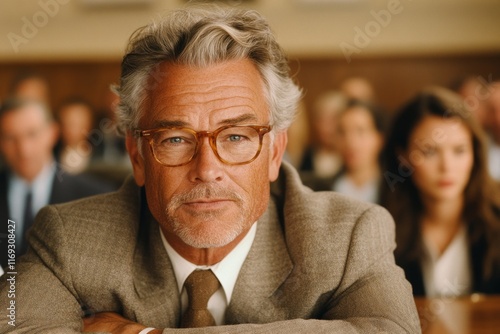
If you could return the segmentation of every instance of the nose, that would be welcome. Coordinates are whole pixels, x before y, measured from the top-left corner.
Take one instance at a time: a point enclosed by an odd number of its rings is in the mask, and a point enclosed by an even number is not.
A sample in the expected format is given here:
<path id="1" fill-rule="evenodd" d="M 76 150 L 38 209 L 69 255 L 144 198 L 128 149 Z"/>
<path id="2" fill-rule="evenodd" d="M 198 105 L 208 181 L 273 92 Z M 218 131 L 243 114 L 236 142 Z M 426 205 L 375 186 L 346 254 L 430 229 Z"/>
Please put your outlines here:
<path id="1" fill-rule="evenodd" d="M 15 145 L 15 150 L 19 158 L 24 159 L 30 157 L 33 153 L 33 146 L 31 142 L 28 139 L 24 138 L 17 138 L 14 145 Z"/>
<path id="2" fill-rule="evenodd" d="M 453 164 L 453 155 L 449 152 L 442 152 L 440 156 L 440 170 L 443 172 L 447 172 L 452 168 Z"/>
<path id="3" fill-rule="evenodd" d="M 218 182 L 223 180 L 223 163 L 219 160 L 210 146 L 209 139 L 206 137 L 199 141 L 199 146 L 198 151 L 196 155 L 193 159 L 190 164 L 191 168 L 189 177 L 191 182 L 197 183 L 202 182 Z"/>

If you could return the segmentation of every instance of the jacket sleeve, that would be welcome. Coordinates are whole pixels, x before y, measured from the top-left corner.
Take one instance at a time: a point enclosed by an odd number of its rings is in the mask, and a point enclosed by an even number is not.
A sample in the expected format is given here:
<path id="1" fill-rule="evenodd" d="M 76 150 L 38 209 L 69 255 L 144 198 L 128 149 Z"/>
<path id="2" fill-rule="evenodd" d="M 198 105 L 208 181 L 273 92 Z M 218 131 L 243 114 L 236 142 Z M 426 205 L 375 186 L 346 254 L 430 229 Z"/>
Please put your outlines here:
<path id="1" fill-rule="evenodd" d="M 371 207 L 362 214 L 357 221 L 352 232 L 348 254 L 342 280 L 336 291 L 326 306 L 326 311 L 321 319 L 297 319 L 266 324 L 248 324 L 185 330 L 181 333 L 281 333 L 285 334 L 296 333 L 421 333 L 419 319 L 411 291 L 411 287 L 404 277 L 402 269 L 396 266 L 393 255 L 395 244 L 393 219 L 386 210 L 379 207 Z M 179 330 L 174 329 L 164 329 L 163 334 L 175 333 Z"/>
<path id="2" fill-rule="evenodd" d="M 56 250 L 60 248 L 64 248 L 67 241 L 63 225 L 57 211 L 52 207 L 48 207 L 41 210 L 32 229 L 28 238 L 30 247 L 27 254 L 17 259 L 17 264 L 8 271 L 14 274 L 4 274 L 0 279 L 0 308 L 4 314 L 7 308 L 14 308 L 10 313 L 12 317 L 7 317 L 3 314 L 0 318 L 0 333 L 80 333 L 83 313 L 72 286 L 68 268 L 66 268 L 71 262 Z M 50 234 L 50 238 L 42 237 Z"/>

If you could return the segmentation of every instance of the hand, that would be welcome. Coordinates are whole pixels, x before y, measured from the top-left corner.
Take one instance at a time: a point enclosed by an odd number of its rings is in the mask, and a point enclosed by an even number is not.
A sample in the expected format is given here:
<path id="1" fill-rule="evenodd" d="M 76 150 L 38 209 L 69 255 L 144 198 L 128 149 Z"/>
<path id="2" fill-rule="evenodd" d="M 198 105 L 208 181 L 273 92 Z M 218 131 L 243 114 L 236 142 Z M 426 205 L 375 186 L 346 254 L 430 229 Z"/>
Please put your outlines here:
<path id="1" fill-rule="evenodd" d="M 101 312 L 103 313 L 98 313 L 83 319 L 84 324 L 84 328 L 83 332 L 109 332 L 115 334 L 137 334 L 146 327 L 140 324 L 131 321 L 127 319 L 116 313 L 110 312 Z M 161 330 L 155 329 L 148 334 L 161 334 Z"/>

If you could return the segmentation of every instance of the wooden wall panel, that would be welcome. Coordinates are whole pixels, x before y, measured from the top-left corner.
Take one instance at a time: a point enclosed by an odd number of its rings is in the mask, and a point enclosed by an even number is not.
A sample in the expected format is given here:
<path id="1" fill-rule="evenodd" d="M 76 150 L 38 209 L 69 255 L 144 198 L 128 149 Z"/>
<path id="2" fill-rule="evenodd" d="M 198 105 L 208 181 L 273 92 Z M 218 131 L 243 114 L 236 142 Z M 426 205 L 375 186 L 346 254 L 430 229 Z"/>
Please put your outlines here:
<path id="1" fill-rule="evenodd" d="M 12 81 L 20 72 L 27 71 L 33 71 L 45 77 L 49 82 L 50 86 L 51 104 L 53 108 L 57 108 L 66 98 L 77 96 L 82 97 L 89 101 L 96 109 L 101 109 L 105 107 L 105 100 L 110 85 L 119 81 L 120 69 L 120 64 L 118 61 L 114 62 L 97 62 L 59 62 L 49 63 L 45 62 L 41 63 L 0 63 L 0 99 L 4 99 L 8 93 L 8 89 Z"/>
<path id="2" fill-rule="evenodd" d="M 500 54 L 484 54 L 479 55 L 417 56 L 393 56 L 355 59 L 349 64 L 342 58 L 291 58 L 290 62 L 293 73 L 300 85 L 304 88 L 306 107 L 310 107 L 315 98 L 326 90 L 337 89 L 342 81 L 351 76 L 364 76 L 373 83 L 379 102 L 391 112 L 424 86 L 435 84 L 448 86 L 459 77 L 470 74 L 480 75 L 487 79 L 500 80 Z M 110 85 L 119 81 L 120 65 L 118 61 L 67 62 L 11 63 L 0 63 L 0 99 L 5 98 L 9 84 L 19 71 L 29 69 L 34 70 L 47 77 L 51 85 L 52 106 L 56 107 L 67 97 L 77 95 L 87 98 L 97 109 L 105 106 L 104 96 Z"/>
<path id="3" fill-rule="evenodd" d="M 459 78 L 469 75 L 479 75 L 487 79 L 500 80 L 500 54 L 491 54 L 487 55 L 463 55 L 437 56 L 379 57 L 353 60 L 349 65 L 344 59 L 316 59 L 312 58 L 292 59 L 291 64 L 292 72 L 296 74 L 297 81 L 305 88 L 305 104 L 310 107 L 312 103 L 322 92 L 332 89 L 338 89 L 342 81 L 351 76 L 361 76 L 367 78 L 373 85 L 380 104 L 392 112 L 419 90 L 423 87 L 430 85 L 438 85 L 449 86 Z"/>

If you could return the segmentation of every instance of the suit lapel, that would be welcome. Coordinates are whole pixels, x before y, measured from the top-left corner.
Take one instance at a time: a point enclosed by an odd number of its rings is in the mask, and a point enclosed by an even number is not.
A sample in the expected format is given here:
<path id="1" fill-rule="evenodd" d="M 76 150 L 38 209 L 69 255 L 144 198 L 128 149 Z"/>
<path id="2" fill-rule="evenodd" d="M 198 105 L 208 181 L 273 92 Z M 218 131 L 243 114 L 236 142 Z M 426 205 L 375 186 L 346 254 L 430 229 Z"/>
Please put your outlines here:
<path id="1" fill-rule="evenodd" d="M 142 307 L 136 308 L 135 313 L 136 320 L 140 323 L 159 328 L 177 327 L 180 316 L 180 299 L 177 285 L 173 269 L 167 253 L 163 245 L 161 238 L 158 224 L 150 214 L 143 193 L 142 197 L 141 214 L 137 246 L 134 254 L 133 273 L 134 286 Z"/>
<path id="2" fill-rule="evenodd" d="M 68 188 L 64 181 L 65 177 L 65 172 L 56 166 L 55 168 L 51 191 L 50 193 L 49 204 L 53 204 L 66 202 L 68 199 L 67 195 L 68 191 L 73 191 Z"/>
<path id="3" fill-rule="evenodd" d="M 249 323 L 262 323 L 285 317 L 283 314 L 285 310 L 278 305 L 277 299 L 272 296 L 289 275 L 293 267 L 292 263 L 288 254 L 283 232 L 277 214 L 274 202 L 270 200 L 268 209 L 258 222 L 256 235 L 254 242 L 239 274 L 231 300 L 226 312 L 226 324 Z"/>

